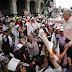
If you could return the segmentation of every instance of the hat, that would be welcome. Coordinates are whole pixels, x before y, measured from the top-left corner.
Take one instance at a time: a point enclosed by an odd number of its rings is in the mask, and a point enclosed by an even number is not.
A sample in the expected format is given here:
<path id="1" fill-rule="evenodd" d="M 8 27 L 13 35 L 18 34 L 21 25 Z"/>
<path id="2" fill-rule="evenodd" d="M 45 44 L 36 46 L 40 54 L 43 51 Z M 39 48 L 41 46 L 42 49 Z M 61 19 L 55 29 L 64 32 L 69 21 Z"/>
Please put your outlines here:
<path id="1" fill-rule="evenodd" d="M 31 20 L 36 18 L 32 17 Z"/>
<path id="2" fill-rule="evenodd" d="M 8 17 L 10 16 L 5 16 Z"/>
<path id="3" fill-rule="evenodd" d="M 46 21 L 44 20 L 42 20 L 42 23 Z"/>
<path id="4" fill-rule="evenodd" d="M 50 25 L 53 25 L 52 21 L 51 23 L 50 21 Z"/>
<path id="5" fill-rule="evenodd" d="M 55 29 L 60 29 L 60 27 L 58 27 Z"/>
<path id="6" fill-rule="evenodd" d="M 61 28 L 60 31 L 63 31 L 65 29 Z"/>
<path id="7" fill-rule="evenodd" d="M 46 25 L 42 24 L 42 27 Z"/>
<path id="8" fill-rule="evenodd" d="M 21 47 L 22 49 L 23 44 L 18 44 L 16 48 L 17 48 L 18 51 Z"/>
<path id="9" fill-rule="evenodd" d="M 39 19 L 36 20 L 39 21 Z"/>
<path id="10" fill-rule="evenodd" d="M 23 19 L 26 20 L 26 18 L 27 17 L 23 16 Z"/>
<path id="11" fill-rule="evenodd" d="M 38 18 L 42 18 L 40 15 Z"/>
<path id="12" fill-rule="evenodd" d="M 62 26 L 61 24 L 61 28 L 65 28 Z"/>
<path id="13" fill-rule="evenodd" d="M 4 31 L 5 32 L 9 32 L 10 28 L 9 28 Z"/>

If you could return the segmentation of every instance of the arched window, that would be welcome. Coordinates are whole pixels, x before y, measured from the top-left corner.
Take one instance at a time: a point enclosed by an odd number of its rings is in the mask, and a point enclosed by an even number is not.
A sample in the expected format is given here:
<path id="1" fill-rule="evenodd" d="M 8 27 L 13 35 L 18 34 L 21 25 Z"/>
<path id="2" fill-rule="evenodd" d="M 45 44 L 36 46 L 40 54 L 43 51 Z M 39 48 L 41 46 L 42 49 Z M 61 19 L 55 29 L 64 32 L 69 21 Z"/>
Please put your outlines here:
<path id="1" fill-rule="evenodd" d="M 18 14 L 22 14 L 21 15 L 23 14 L 23 10 L 26 9 L 27 9 L 27 4 L 26 0 L 17 0 L 17 10 Z"/>

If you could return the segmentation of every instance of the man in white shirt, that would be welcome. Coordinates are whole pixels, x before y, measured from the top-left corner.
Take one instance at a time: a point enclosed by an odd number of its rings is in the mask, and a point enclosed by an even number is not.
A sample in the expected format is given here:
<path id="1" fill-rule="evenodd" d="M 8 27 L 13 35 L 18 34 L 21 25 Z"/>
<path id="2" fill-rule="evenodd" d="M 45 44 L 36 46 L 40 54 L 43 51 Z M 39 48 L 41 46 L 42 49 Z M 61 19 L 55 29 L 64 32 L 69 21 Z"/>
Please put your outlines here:
<path id="1" fill-rule="evenodd" d="M 68 48 L 67 55 L 67 57 L 70 57 L 70 58 L 67 59 L 70 61 L 69 64 L 69 66 L 71 66 L 71 62 L 70 59 L 71 57 L 71 61 L 72 59 L 72 22 L 71 11 L 69 10 L 65 10 L 63 13 L 63 15 L 64 19 L 58 19 L 60 20 L 56 19 L 49 19 L 49 21 L 57 23 L 59 23 L 63 24 L 64 28 L 64 36 L 66 37 L 66 41 L 65 48 Z"/>
<path id="2" fill-rule="evenodd" d="M 31 24 L 32 27 L 34 31 L 39 28 L 38 25 L 38 24 L 32 16 L 31 22 L 30 26 Z"/>

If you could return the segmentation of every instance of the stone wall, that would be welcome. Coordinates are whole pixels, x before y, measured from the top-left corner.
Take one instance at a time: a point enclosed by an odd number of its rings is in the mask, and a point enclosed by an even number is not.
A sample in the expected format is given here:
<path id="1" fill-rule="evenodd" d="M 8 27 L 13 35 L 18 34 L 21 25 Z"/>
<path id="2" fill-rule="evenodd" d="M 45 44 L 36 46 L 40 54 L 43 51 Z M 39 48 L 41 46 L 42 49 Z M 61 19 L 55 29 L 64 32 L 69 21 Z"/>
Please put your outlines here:
<path id="1" fill-rule="evenodd" d="M 40 12 L 43 8 L 44 4 L 44 0 L 0 0 L 0 4 L 1 2 L 0 7 L 0 11 L 3 12 L 1 13 L 5 15 L 10 14 L 14 14 L 12 15 L 19 14 L 23 14 L 23 10 L 27 9 L 29 12 L 34 13 L 40 13 Z M 6 1 L 6 4 L 4 5 L 8 6 L 5 8 L 1 8 L 1 5 L 2 7 Z M 5 2 L 4 3 L 4 1 L 5 1 Z M 39 6 L 40 6 L 40 7 L 39 8 Z"/>

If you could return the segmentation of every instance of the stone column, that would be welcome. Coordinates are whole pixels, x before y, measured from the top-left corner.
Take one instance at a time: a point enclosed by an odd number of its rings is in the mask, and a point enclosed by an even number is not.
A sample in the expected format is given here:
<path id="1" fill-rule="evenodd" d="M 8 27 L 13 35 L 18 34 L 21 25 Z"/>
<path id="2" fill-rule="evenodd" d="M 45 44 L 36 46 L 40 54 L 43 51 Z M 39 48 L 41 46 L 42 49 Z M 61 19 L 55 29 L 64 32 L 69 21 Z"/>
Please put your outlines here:
<path id="1" fill-rule="evenodd" d="M 38 3 L 37 7 L 38 5 L 38 13 L 40 13 L 41 9 L 41 0 L 39 0 Z"/>
<path id="2" fill-rule="evenodd" d="M 36 3 L 36 13 L 38 13 L 39 2 L 37 0 Z"/>
<path id="3" fill-rule="evenodd" d="M 29 13 L 30 11 L 30 2 L 31 1 L 27 0 L 27 9 Z"/>
<path id="4" fill-rule="evenodd" d="M 12 0 L 11 2 L 10 0 L 10 14 L 16 15 L 17 13 L 18 15 L 17 10 L 16 0 Z"/>

